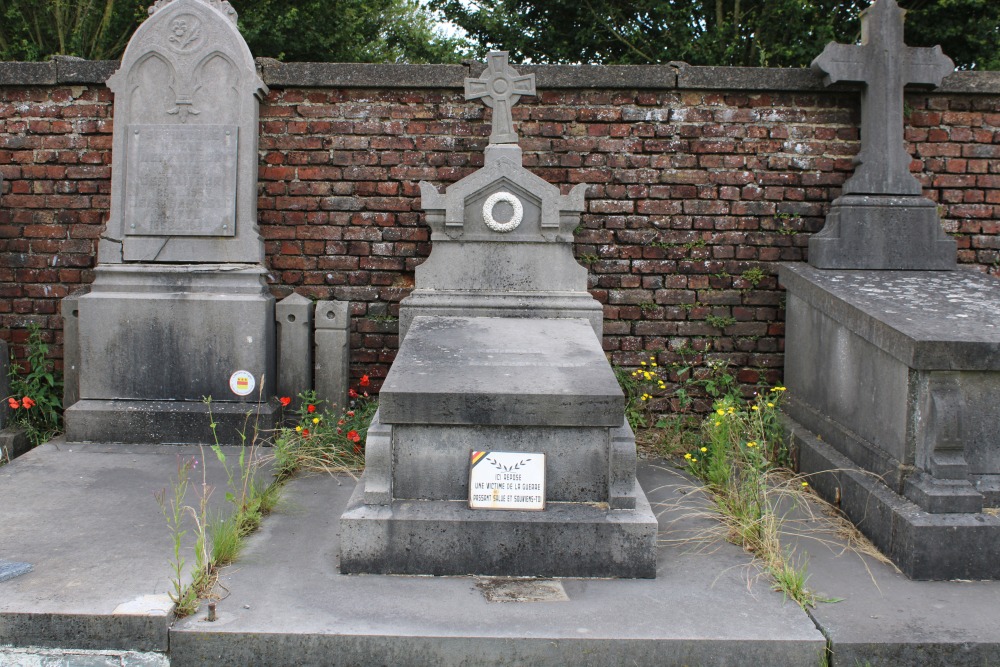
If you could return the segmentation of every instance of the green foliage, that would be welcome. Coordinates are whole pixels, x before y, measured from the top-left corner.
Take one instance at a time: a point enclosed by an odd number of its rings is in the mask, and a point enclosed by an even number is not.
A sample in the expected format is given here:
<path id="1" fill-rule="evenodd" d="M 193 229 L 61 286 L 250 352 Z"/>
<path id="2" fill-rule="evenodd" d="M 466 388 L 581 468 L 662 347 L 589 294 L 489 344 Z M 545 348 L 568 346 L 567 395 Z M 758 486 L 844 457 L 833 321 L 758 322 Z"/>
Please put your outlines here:
<path id="1" fill-rule="evenodd" d="M 743 546 L 760 559 L 773 581 L 775 588 L 804 607 L 823 601 L 832 602 L 836 599 L 819 598 L 806 588 L 807 574 L 806 563 L 797 561 L 793 552 L 780 544 L 783 519 L 777 508 L 794 506 L 809 483 L 790 476 L 786 469 L 791 461 L 777 412 L 785 387 L 774 387 L 768 391 L 757 394 L 750 403 L 731 393 L 714 403 L 713 412 L 704 417 L 701 426 L 702 441 L 685 454 L 683 460 L 689 471 L 704 482 L 707 490 L 729 532 L 728 539 Z"/>
<path id="2" fill-rule="evenodd" d="M 929 46 L 940 45 L 944 53 L 953 59 L 959 69 L 1000 70 L 1000 3 L 995 0 L 898 0 L 898 5 L 907 10 L 906 23 L 906 43 L 913 46 Z"/>
<path id="3" fill-rule="evenodd" d="M 730 316 L 708 315 L 704 320 L 711 326 L 721 330 L 736 323 L 737 321 L 734 317 Z"/>
<path id="4" fill-rule="evenodd" d="M 145 17 L 151 0 L 4 0 L 0 9 L 0 60 L 14 60 L 33 61 L 46 59 L 53 55 L 76 56 L 94 60 L 119 58 L 131 35 Z"/>
<path id="5" fill-rule="evenodd" d="M 239 15 L 239 26 L 254 56 L 299 61 L 340 62 L 460 62 L 468 50 L 463 40 L 441 34 L 435 14 L 415 0 L 231 0 Z M 4 0 L 0 9 L 0 60 L 44 60 L 53 55 L 72 55 L 94 60 L 120 58 L 131 35 L 147 15 L 147 8 L 154 0 Z"/>
<path id="6" fill-rule="evenodd" d="M 430 5 L 443 11 L 446 18 L 467 31 L 479 56 L 491 49 L 510 50 L 513 62 L 639 64 L 684 61 L 693 65 L 724 65 L 806 67 L 830 40 L 853 44 L 860 38 L 860 12 L 870 4 L 869 0 L 627 0 L 500 0 L 491 3 L 462 0 L 431 0 Z M 900 5 L 911 10 L 907 20 L 907 38 L 910 45 L 940 45 L 962 68 L 998 68 L 1000 4 L 993 0 L 901 0 Z"/>
<path id="7" fill-rule="evenodd" d="M 466 55 L 466 45 L 462 40 L 444 36 L 437 27 L 437 16 L 415 0 L 235 0 L 231 2 L 239 13 L 240 28 L 252 52 L 256 57 L 272 57 L 284 61 L 325 62 L 459 63 Z"/>
<path id="8" fill-rule="evenodd" d="M 24 428 L 29 439 L 36 446 L 48 440 L 62 430 L 62 394 L 63 384 L 61 376 L 54 369 L 54 365 L 47 359 L 49 349 L 43 338 L 38 324 L 30 324 L 27 345 L 27 369 L 23 369 L 16 363 L 12 361 L 10 368 L 10 384 L 12 395 L 4 398 L 9 402 L 12 409 L 12 421 Z"/>
<path id="9" fill-rule="evenodd" d="M 753 267 L 746 270 L 741 274 L 741 278 L 751 283 L 756 288 L 766 275 L 760 267 Z"/>
<path id="10" fill-rule="evenodd" d="M 649 361 L 641 361 L 641 368 L 632 371 L 618 366 L 613 366 L 613 370 L 625 396 L 625 416 L 633 430 L 647 427 L 650 422 L 650 400 L 658 393 L 665 389 L 665 382 L 660 378 L 657 370 L 658 366 L 655 355 L 649 357 Z"/>
<path id="11" fill-rule="evenodd" d="M 173 558 L 170 563 L 172 571 L 170 597 L 176 607 L 175 614 L 179 617 L 188 616 L 196 610 L 199 591 L 206 569 L 206 560 L 204 522 L 200 520 L 201 515 L 185 502 L 191 474 L 198 466 L 198 460 L 192 457 L 178 460 L 177 476 L 171 486 L 171 494 L 168 499 L 166 488 L 156 492 L 154 496 L 166 520 L 172 538 Z M 196 554 L 197 562 L 194 569 L 195 585 L 184 586 L 183 579 L 186 561 L 183 555 L 183 539 L 187 532 L 184 520 L 185 515 L 191 515 L 196 523 Z M 204 509 L 208 499 L 204 496 L 201 505 Z"/>

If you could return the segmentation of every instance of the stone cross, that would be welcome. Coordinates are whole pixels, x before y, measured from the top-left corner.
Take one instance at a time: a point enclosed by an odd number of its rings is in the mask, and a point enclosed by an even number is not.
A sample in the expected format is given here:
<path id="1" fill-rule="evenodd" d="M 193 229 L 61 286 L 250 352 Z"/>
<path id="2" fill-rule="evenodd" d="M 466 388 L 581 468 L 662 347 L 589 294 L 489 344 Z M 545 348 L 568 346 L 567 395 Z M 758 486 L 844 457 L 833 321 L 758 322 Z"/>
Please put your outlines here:
<path id="1" fill-rule="evenodd" d="M 465 100 L 482 99 L 485 104 L 494 109 L 490 139 L 490 144 L 518 143 L 518 136 L 514 130 L 511 109 L 517 102 L 521 95 L 535 95 L 535 74 L 521 76 L 508 65 L 508 52 L 489 52 L 487 57 L 488 65 L 479 79 L 465 78 Z"/>
<path id="2" fill-rule="evenodd" d="M 861 150 L 855 161 L 860 165 L 842 189 L 845 194 L 921 195 L 921 186 L 908 170 L 911 160 L 903 142 L 903 89 L 906 84 L 940 85 L 942 79 L 953 71 L 954 63 L 942 53 L 940 46 L 920 48 L 906 46 L 903 39 L 904 11 L 892 0 L 877 0 L 862 13 L 862 42 L 860 46 L 829 43 L 821 54 L 812 63 L 812 67 L 826 73 L 826 85 L 842 81 L 865 83 L 862 100 Z"/>

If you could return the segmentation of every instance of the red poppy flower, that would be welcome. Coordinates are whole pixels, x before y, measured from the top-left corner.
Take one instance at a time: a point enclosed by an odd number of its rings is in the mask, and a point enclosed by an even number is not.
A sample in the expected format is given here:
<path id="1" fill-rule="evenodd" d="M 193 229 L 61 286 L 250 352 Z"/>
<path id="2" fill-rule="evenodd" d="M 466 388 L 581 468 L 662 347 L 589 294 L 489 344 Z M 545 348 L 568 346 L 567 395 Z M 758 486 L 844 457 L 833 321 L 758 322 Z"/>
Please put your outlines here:
<path id="1" fill-rule="evenodd" d="M 309 435 L 309 430 L 307 429 L 303 429 L 301 432 L 302 436 L 304 437 L 308 437 Z"/>
<path id="2" fill-rule="evenodd" d="M 8 398 L 8 403 L 11 409 L 18 409 L 20 406 L 20 404 L 16 398 L 12 397 Z"/>
<path id="3" fill-rule="evenodd" d="M 351 430 L 346 435 L 347 439 L 351 441 L 356 443 L 360 442 L 360 435 L 355 430 Z"/>
<path id="4" fill-rule="evenodd" d="M 316 406 L 310 403 L 307 407 L 307 412 L 310 413 L 314 413 L 316 410 Z"/>
<path id="5" fill-rule="evenodd" d="M 27 396 L 23 397 L 21 402 L 23 407 L 26 409 L 29 409 L 37 404 L 34 400 Z"/>
<path id="6" fill-rule="evenodd" d="M 351 388 L 348 393 L 350 398 L 352 399 L 356 399 L 358 397 L 358 393 L 355 389 Z"/>
<path id="7" fill-rule="evenodd" d="M 355 412 L 353 411 L 349 411 L 345 414 L 348 416 L 352 416 L 351 417 L 355 415 Z"/>
<path id="8" fill-rule="evenodd" d="M 287 407 L 291 402 L 291 398 L 289 397 L 281 397 L 280 396 L 279 401 L 282 407 Z"/>
<path id="9" fill-rule="evenodd" d="M 359 384 L 361 387 L 365 387 L 369 386 L 370 382 L 369 376 L 366 374 L 361 377 Z"/>

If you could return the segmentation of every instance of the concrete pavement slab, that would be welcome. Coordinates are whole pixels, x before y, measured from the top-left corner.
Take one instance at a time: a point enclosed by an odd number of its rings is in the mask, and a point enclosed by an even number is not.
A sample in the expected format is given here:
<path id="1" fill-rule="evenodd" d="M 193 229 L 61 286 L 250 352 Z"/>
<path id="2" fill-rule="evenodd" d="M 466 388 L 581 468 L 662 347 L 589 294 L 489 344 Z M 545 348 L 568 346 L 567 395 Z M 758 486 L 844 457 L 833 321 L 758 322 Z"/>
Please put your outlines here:
<path id="1" fill-rule="evenodd" d="M 170 600 L 173 540 L 153 493 L 170 486 L 177 473 L 179 461 L 189 457 L 204 458 L 197 446 L 105 445 L 70 443 L 57 440 L 39 447 L 0 468 L 0 507 L 2 511 L 1 559 L 32 564 L 32 571 L 0 583 L 0 645 L 151 651 L 166 651 L 172 608 Z M 210 500 L 222 512 L 226 478 L 214 454 L 206 448 L 208 484 L 218 490 Z M 194 530 L 189 530 L 184 540 L 185 583 L 193 561 Z M 198 504 L 193 479 L 186 502 Z M 195 477 L 200 488 L 201 471 Z"/>
<path id="2" fill-rule="evenodd" d="M 796 530 L 800 537 L 787 536 L 785 542 L 808 558 L 808 587 L 820 595 L 842 599 L 838 603 L 817 605 L 808 612 L 830 641 L 830 667 L 897 667 L 903 665 L 918 665 L 922 667 L 978 667 L 1000 665 L 1000 581 L 916 581 L 908 579 L 892 565 L 855 552 L 843 550 L 844 540 L 812 523 L 805 531 Z"/>
<path id="3" fill-rule="evenodd" d="M 710 528 L 713 522 L 676 506 L 690 482 L 676 472 L 646 464 L 638 476 L 660 516 L 661 536 L 656 580 L 558 579 L 565 595 L 517 596 L 513 602 L 489 602 L 485 593 L 496 581 L 478 577 L 342 575 L 337 571 L 338 518 L 353 489 L 352 479 L 321 476 L 295 478 L 285 487 L 284 503 L 252 538 L 239 563 L 224 570 L 220 579 L 227 596 L 218 602 L 218 621 L 206 622 L 204 612 L 178 622 L 171 631 L 171 666 L 197 665 L 471 665 L 486 664 L 579 665 L 821 665 L 826 641 L 802 609 L 771 590 L 739 547 L 724 543 L 707 550 L 669 539 Z"/>

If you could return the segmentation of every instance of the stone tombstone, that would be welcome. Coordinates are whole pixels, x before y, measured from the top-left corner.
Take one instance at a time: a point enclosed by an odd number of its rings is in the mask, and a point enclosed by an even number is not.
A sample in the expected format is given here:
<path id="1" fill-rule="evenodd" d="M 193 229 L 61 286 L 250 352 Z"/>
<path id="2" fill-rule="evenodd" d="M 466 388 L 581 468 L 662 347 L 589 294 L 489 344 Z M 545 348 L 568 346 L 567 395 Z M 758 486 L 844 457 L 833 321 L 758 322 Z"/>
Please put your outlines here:
<path id="1" fill-rule="evenodd" d="M 340 572 L 457 575 L 655 577 L 657 521 L 635 476 L 635 438 L 624 417 L 624 397 L 601 346 L 601 306 L 586 290 L 586 271 L 572 258 L 572 235 L 584 206 L 584 185 L 566 194 L 524 169 L 510 111 L 519 96 L 534 94 L 534 78 L 520 76 L 508 65 L 506 53 L 491 53 L 483 77 L 466 80 L 466 99 L 483 99 L 495 112 L 484 167 L 449 187 L 444 194 L 421 182 L 422 204 L 432 231 L 432 253 L 416 271 L 416 289 L 400 305 L 401 347 L 380 391 L 380 407 L 368 432 L 365 472 L 341 520 Z M 519 465 L 544 460 L 544 494 L 542 509 L 472 509 L 471 466 L 481 460 L 500 465 L 485 452 L 513 454 Z"/>
<path id="2" fill-rule="evenodd" d="M 863 105 L 862 147 L 858 169 L 834 204 L 823 232 L 810 240 L 810 264 L 783 264 L 779 279 L 787 291 L 785 352 L 786 418 L 800 468 L 815 489 L 835 503 L 908 576 L 918 579 L 1000 579 L 1000 518 L 982 509 L 1000 505 L 1000 351 L 1000 280 L 982 273 L 955 270 L 955 244 L 942 234 L 933 203 L 920 197 L 920 186 L 908 171 L 909 159 L 902 145 L 902 86 L 908 82 L 935 84 L 952 68 L 939 49 L 913 49 L 902 44 L 902 12 L 893 0 L 877 0 L 863 15 L 864 37 L 861 47 L 830 44 L 814 64 L 828 73 L 830 80 L 867 81 Z"/>
<path id="3" fill-rule="evenodd" d="M 225 0 L 158 0 L 130 41 L 119 68 L 107 83 L 115 94 L 110 218 L 98 246 L 98 263 L 90 292 L 75 299 L 76 338 L 67 342 L 69 353 L 79 360 L 77 400 L 65 413 L 69 440 L 137 442 L 212 442 L 208 424 L 215 421 L 222 442 L 241 442 L 240 431 L 268 425 L 275 411 L 275 337 L 274 300 L 266 287 L 263 245 L 256 224 L 258 106 L 267 89 L 257 74 L 254 60 L 237 28 L 235 10 Z M 211 420 L 204 397 L 213 399 Z M 246 421 L 247 411 L 257 411 L 255 420 Z"/>
<path id="4" fill-rule="evenodd" d="M 828 44 L 822 54 L 813 61 L 812 67 L 825 74 L 824 83 L 828 85 L 842 81 L 863 84 L 861 96 L 861 149 L 855 160 L 857 167 L 853 176 L 844 183 L 842 196 L 833 202 L 824 229 L 809 240 L 809 263 L 819 268 L 865 269 L 945 270 L 956 268 L 956 244 L 942 230 L 935 202 L 923 197 L 920 184 L 910 172 L 911 158 L 904 145 L 904 87 L 909 84 L 936 86 L 955 68 L 953 62 L 941 52 L 940 47 L 918 48 L 906 46 L 903 37 L 904 11 L 892 0 L 878 0 L 862 13 L 862 41 L 860 45 Z"/>
<path id="5" fill-rule="evenodd" d="M 521 95 L 534 94 L 534 75 L 519 76 L 508 66 L 506 53 L 493 52 L 482 78 L 466 80 L 466 98 L 483 100 L 494 109 L 490 142 L 485 151 L 484 167 L 449 187 L 444 195 L 428 182 L 420 182 L 422 205 L 432 232 L 433 253 L 415 271 L 416 288 L 402 303 L 400 311 L 400 337 L 405 338 L 413 318 L 424 315 L 456 315 L 584 318 L 590 323 L 599 338 L 602 332 L 603 310 L 587 291 L 587 271 L 572 257 L 573 232 L 585 207 L 586 184 L 578 184 L 565 196 L 557 188 L 522 167 L 522 152 L 512 128 L 511 107 Z"/>
<path id="6" fill-rule="evenodd" d="M 111 215 L 99 249 L 99 262 L 262 263 L 264 254 L 256 218 L 258 106 L 267 89 L 257 73 L 254 60 L 236 27 L 236 12 L 227 1 L 216 0 L 158 0 L 150 9 L 150 18 L 136 31 L 125 52 L 120 69 L 108 79 L 108 85 L 115 94 Z"/>

